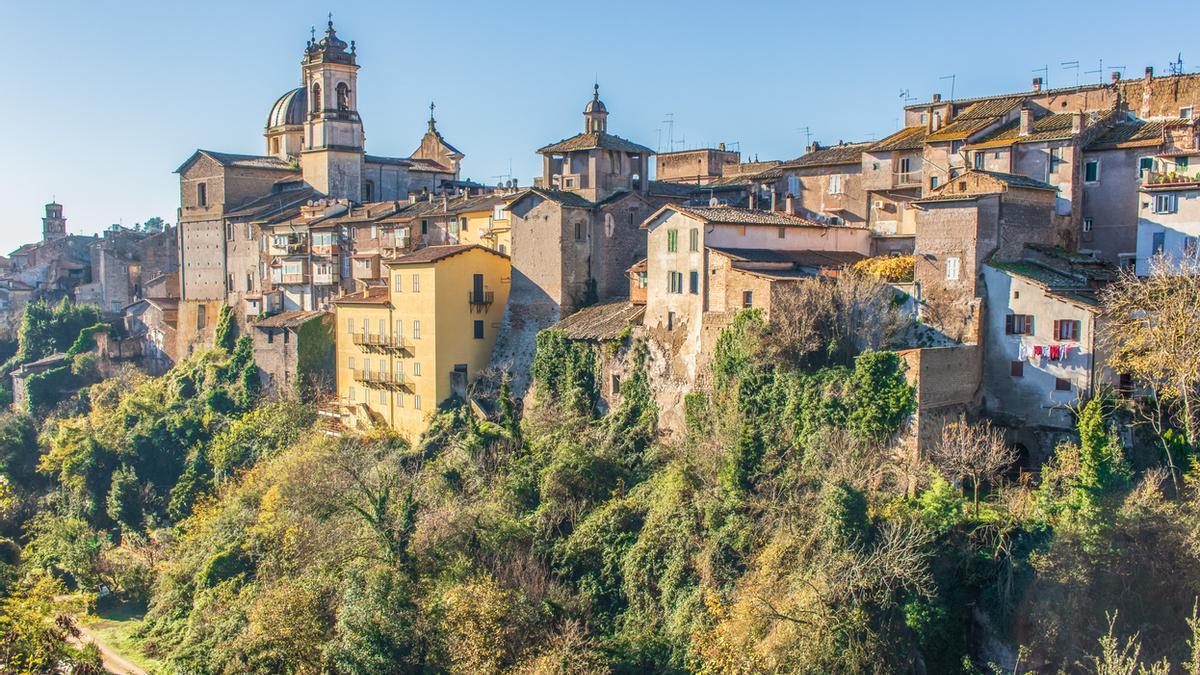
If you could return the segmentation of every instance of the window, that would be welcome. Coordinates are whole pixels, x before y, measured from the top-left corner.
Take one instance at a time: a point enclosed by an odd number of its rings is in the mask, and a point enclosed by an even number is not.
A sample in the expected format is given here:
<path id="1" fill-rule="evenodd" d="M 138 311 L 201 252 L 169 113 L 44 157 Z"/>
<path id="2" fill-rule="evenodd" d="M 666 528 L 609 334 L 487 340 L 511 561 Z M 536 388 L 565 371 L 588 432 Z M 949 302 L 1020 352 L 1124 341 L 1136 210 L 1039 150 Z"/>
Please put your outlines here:
<path id="1" fill-rule="evenodd" d="M 1071 386 L 1070 381 L 1064 378 L 1055 378 L 1055 391 L 1064 392 L 1071 392 Z"/>
<path id="2" fill-rule="evenodd" d="M 699 252 L 699 230 L 696 228 L 692 228 L 689 233 L 689 251 L 694 252 Z"/>
<path id="3" fill-rule="evenodd" d="M 1076 342 L 1080 340 L 1081 328 L 1081 322 L 1078 320 L 1056 320 L 1054 323 L 1054 334 L 1056 340 L 1065 341 L 1072 341 Z"/>
<path id="4" fill-rule="evenodd" d="M 395 323 L 395 338 L 398 340 L 402 339 L 403 335 L 403 319 L 397 319 Z"/>
<path id="5" fill-rule="evenodd" d="M 354 356 L 348 356 L 348 367 L 352 372 L 355 368 L 356 364 Z"/>
<path id="6" fill-rule="evenodd" d="M 675 314 L 672 310 L 667 313 L 667 330 L 671 332 L 674 328 L 675 318 Z"/>
<path id="7" fill-rule="evenodd" d="M 347 317 L 347 332 L 353 335 L 354 331 L 354 321 L 352 317 Z"/>
<path id="8" fill-rule="evenodd" d="M 1158 194 L 1154 195 L 1153 212 L 1159 214 L 1174 213 L 1176 209 L 1176 195 L 1171 192 L 1166 194 Z"/>
<path id="9" fill-rule="evenodd" d="M 1194 115 L 1194 107 L 1188 106 L 1180 109 L 1179 113 L 1179 117 L 1186 119 L 1193 119 Z"/>
<path id="10" fill-rule="evenodd" d="M 681 272 L 669 271 L 668 276 L 668 293 L 683 293 L 683 276 Z"/>
<path id="11" fill-rule="evenodd" d="M 466 216 L 462 216 L 459 220 L 460 220 L 460 231 L 464 232 L 468 230 L 468 219 Z"/>
<path id="12" fill-rule="evenodd" d="M 581 221 L 574 224 L 575 238 L 576 241 L 584 241 L 586 237 L 586 231 L 584 223 Z"/>
<path id="13" fill-rule="evenodd" d="M 800 195 L 801 189 L 799 176 L 788 176 L 788 193 L 794 196 Z"/>
<path id="14" fill-rule="evenodd" d="M 829 175 L 829 186 L 828 190 L 829 194 L 843 194 L 842 183 L 842 175 L 839 174 Z"/>
<path id="15" fill-rule="evenodd" d="M 946 280 L 958 280 L 960 275 L 960 259 L 957 257 L 951 257 L 946 259 Z"/>
<path id="16" fill-rule="evenodd" d="M 753 291 L 746 290 L 742 294 L 742 308 L 753 308 Z"/>
<path id="17" fill-rule="evenodd" d="M 350 386 L 348 390 L 348 400 L 352 401 L 356 400 L 356 391 L 354 386 Z"/>
<path id="18" fill-rule="evenodd" d="M 678 232 L 675 230 L 668 230 L 667 235 L 667 252 L 677 252 L 677 246 Z"/>
<path id="19" fill-rule="evenodd" d="M 207 187 L 205 183 L 202 182 L 197 184 L 197 205 L 201 207 L 207 206 Z"/>
<path id="20" fill-rule="evenodd" d="M 274 342 L 274 330 L 272 329 L 268 329 L 267 332 L 267 340 L 269 344 Z"/>
<path id="21" fill-rule="evenodd" d="M 1099 182 L 1100 170 L 1100 164 L 1099 160 L 1090 160 L 1085 163 L 1085 173 L 1084 180 L 1088 183 L 1094 183 Z"/>
<path id="22" fill-rule="evenodd" d="M 648 284 L 648 273 L 644 271 L 638 272 L 637 279 L 637 284 L 638 288 L 646 288 Z"/>
<path id="23" fill-rule="evenodd" d="M 1059 147 L 1049 149 L 1049 173 L 1053 173 L 1064 163 L 1063 154 L 1063 149 Z"/>
<path id="24" fill-rule="evenodd" d="M 378 333 L 381 337 L 386 335 L 387 329 L 387 324 L 385 319 L 378 319 Z"/>
<path id="25" fill-rule="evenodd" d="M 404 407 L 404 396 L 402 392 L 395 392 L 395 403 L 397 407 L 402 408 Z"/>
<path id="26" fill-rule="evenodd" d="M 777 237 L 783 240 L 786 236 L 786 228 L 784 227 L 779 227 L 777 231 Z"/>
<path id="27" fill-rule="evenodd" d="M 412 278 L 412 292 L 419 292 L 420 288 L 419 280 L 420 278 L 417 273 L 413 273 Z"/>
<path id="28" fill-rule="evenodd" d="M 1154 163 L 1154 159 L 1151 157 L 1142 157 L 1139 161 L 1139 178 L 1144 178 L 1147 173 L 1153 171 Z"/>
<path id="29" fill-rule="evenodd" d="M 374 185 L 373 181 L 369 180 L 365 182 L 364 189 L 364 201 L 368 202 L 373 201 Z"/>
<path id="30" fill-rule="evenodd" d="M 1189 166 L 1189 158 L 1185 156 L 1177 157 L 1175 164 L 1176 166 L 1176 170 L 1181 172 L 1187 170 Z"/>
<path id="31" fill-rule="evenodd" d="M 699 275 L 698 271 L 689 271 L 689 290 L 691 294 L 699 294 Z"/>
<path id="32" fill-rule="evenodd" d="M 1019 361 L 1012 361 L 1010 364 L 1010 375 L 1013 377 L 1023 377 L 1023 370 L 1024 362 L 1017 360 Z"/>
<path id="33" fill-rule="evenodd" d="M 481 320 L 476 320 L 473 322 L 474 332 L 474 339 L 484 339 L 484 322 Z"/>
<path id="34" fill-rule="evenodd" d="M 413 362 L 413 373 L 414 377 L 419 377 L 421 374 L 421 362 Z"/>
<path id="35" fill-rule="evenodd" d="M 312 113 L 323 110 L 320 83 L 314 83 L 312 89 L 312 99 L 309 108 L 309 112 Z"/>
<path id="36" fill-rule="evenodd" d="M 204 328 L 206 324 L 206 306 L 201 304 L 197 308 L 197 329 L 200 330 Z"/>
<path id="37" fill-rule="evenodd" d="M 974 155 L 974 168 L 980 170 L 984 169 L 986 156 L 986 153 L 981 151 L 976 151 Z"/>
<path id="38" fill-rule="evenodd" d="M 1088 233 L 1092 231 L 1093 225 L 1093 217 L 1084 217 L 1083 219 L 1082 226 L 1083 232 Z"/>
<path id="39" fill-rule="evenodd" d="M 900 159 L 899 164 L 899 172 L 902 174 L 906 174 L 910 173 L 911 159 L 907 157 Z"/>
<path id="40" fill-rule="evenodd" d="M 939 176 L 932 176 L 930 179 L 930 189 L 936 189 L 939 185 Z"/>
<path id="41" fill-rule="evenodd" d="M 421 235 L 428 235 L 429 225 L 427 219 L 421 219 Z"/>
<path id="42" fill-rule="evenodd" d="M 1159 255 L 1163 254 L 1165 246 L 1165 232 L 1157 232 L 1152 235 L 1151 255 Z"/>
<path id="43" fill-rule="evenodd" d="M 284 344 L 288 344 L 290 340 L 290 330 L 286 328 L 282 330 Z"/>
<path id="44" fill-rule="evenodd" d="M 228 221 L 225 225 L 225 237 L 227 241 L 232 241 L 234 237 L 234 225 Z"/>
<path id="45" fill-rule="evenodd" d="M 398 274 L 394 278 L 394 292 L 403 292 L 402 276 Z"/>
<path id="46" fill-rule="evenodd" d="M 234 289 L 234 277 L 233 273 L 229 273 L 227 277 L 227 290 L 231 293 Z"/>
<path id="47" fill-rule="evenodd" d="M 412 338 L 415 340 L 421 339 L 420 320 L 414 320 L 413 323 L 412 334 Z"/>
<path id="48" fill-rule="evenodd" d="M 387 402 L 387 392 L 384 390 L 380 390 L 378 394 L 378 401 L 380 405 L 385 405 Z"/>
<path id="49" fill-rule="evenodd" d="M 1009 335 L 1034 335 L 1034 319 L 1033 315 L 1015 314 L 1006 315 L 1006 321 L 1005 332 Z"/>
<path id="50" fill-rule="evenodd" d="M 421 395 L 413 395 L 413 409 L 420 410 L 422 406 L 421 401 Z"/>

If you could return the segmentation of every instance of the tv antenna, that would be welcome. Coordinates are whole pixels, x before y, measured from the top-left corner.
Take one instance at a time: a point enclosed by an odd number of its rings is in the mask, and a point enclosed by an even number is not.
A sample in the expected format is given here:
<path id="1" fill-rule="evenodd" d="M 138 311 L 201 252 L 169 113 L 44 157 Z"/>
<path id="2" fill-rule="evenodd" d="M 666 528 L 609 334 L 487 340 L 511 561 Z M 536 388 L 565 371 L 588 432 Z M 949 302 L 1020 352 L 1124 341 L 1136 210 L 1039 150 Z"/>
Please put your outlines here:
<path id="1" fill-rule="evenodd" d="M 674 138 L 673 134 L 674 128 L 674 113 L 668 113 L 665 115 L 666 119 L 661 122 L 667 126 L 668 134 L 668 148 L 673 152 L 674 146 Z M 661 148 L 661 140 L 660 142 L 660 150 Z"/>
<path id="2" fill-rule="evenodd" d="M 1060 65 L 1063 69 L 1075 71 L 1075 86 L 1079 87 L 1080 64 L 1078 60 L 1066 61 L 1060 63 Z"/>
<path id="3" fill-rule="evenodd" d="M 1177 59 L 1169 64 L 1169 71 L 1170 75 L 1182 75 L 1184 71 L 1183 66 L 1183 61 L 1181 52 L 1177 55 Z"/>
<path id="4" fill-rule="evenodd" d="M 811 140 L 812 134 L 811 130 L 809 126 L 797 128 L 795 130 L 796 132 L 804 134 L 806 138 L 805 146 L 806 150 L 811 144 Z"/>
<path id="5" fill-rule="evenodd" d="M 1100 82 L 1103 83 L 1103 73 L 1105 69 L 1103 63 L 1102 57 L 1099 61 L 1099 65 L 1097 70 L 1085 71 L 1084 74 L 1098 74 Z M 1123 70 L 1126 67 L 1122 66 L 1111 66 L 1111 68 Z"/>
<path id="6" fill-rule="evenodd" d="M 939 80 L 945 80 L 949 79 L 951 83 L 950 94 L 949 100 L 953 101 L 955 97 L 956 74 L 949 74 L 951 75 L 943 76 L 939 77 Z"/>
<path id="7" fill-rule="evenodd" d="M 1049 72 L 1048 64 L 1041 68 L 1037 68 L 1032 70 L 1033 73 L 1043 73 L 1042 86 L 1047 89 L 1049 85 L 1048 71 Z"/>
<path id="8" fill-rule="evenodd" d="M 899 93 L 899 97 L 902 102 L 902 106 L 906 107 L 909 103 L 917 100 L 917 98 L 912 96 L 910 90 L 906 88 L 907 89 L 902 89 Z"/>

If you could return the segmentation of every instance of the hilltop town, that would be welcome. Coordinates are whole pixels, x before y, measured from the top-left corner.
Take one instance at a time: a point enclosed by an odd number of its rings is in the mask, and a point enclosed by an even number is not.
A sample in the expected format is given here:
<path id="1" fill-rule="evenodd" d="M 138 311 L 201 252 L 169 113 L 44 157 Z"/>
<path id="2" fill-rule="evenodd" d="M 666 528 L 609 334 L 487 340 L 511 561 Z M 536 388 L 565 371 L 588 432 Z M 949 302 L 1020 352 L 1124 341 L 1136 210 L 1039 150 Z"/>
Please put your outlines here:
<path id="1" fill-rule="evenodd" d="M 889 280 L 927 330 L 900 345 L 919 395 L 924 444 L 938 437 L 937 420 L 983 412 L 1006 423 L 1014 443 L 1044 456 L 1073 424 L 1070 409 L 1106 385 L 1129 387 L 1096 356 L 1097 292 L 1124 267 L 1145 275 L 1156 254 L 1194 265 L 1200 228 L 1189 204 L 1200 182 L 1188 159 L 1200 155 L 1196 110 L 1200 100 L 1200 76 L 1180 74 L 1124 80 L 1115 71 L 1109 84 L 1046 89 L 1036 77 L 1029 91 L 907 105 L 901 129 L 877 142 L 814 143 L 798 158 L 749 162 L 723 147 L 660 153 L 613 133 L 598 84 L 583 107 L 581 133 L 537 148 L 545 167 L 530 185 L 487 186 L 461 178 L 462 152 L 444 138 L 432 113 L 414 152 L 401 158 L 367 154 L 357 99 L 357 50 L 337 36 L 331 21 L 324 36 L 304 47 L 301 87 L 286 92 L 270 107 L 263 132 L 265 155 L 246 155 L 199 149 L 179 166 L 179 225 L 157 233 L 106 232 L 103 240 L 67 235 L 61 205 L 47 204 L 43 241 L 12 252 L 0 284 L 0 305 L 17 311 L 35 296 L 95 303 L 124 326 L 122 359 L 136 354 L 148 372 L 160 373 L 211 341 L 219 313 L 229 307 L 242 333 L 253 336 L 255 360 L 265 389 L 287 391 L 306 381 L 326 398 L 325 417 L 337 430 L 361 430 L 384 423 L 414 441 L 427 429 L 429 413 L 449 398 L 472 399 L 476 381 L 509 377 L 519 397 L 526 390 L 537 331 L 559 325 L 567 339 L 596 344 L 624 340 L 628 329 L 646 337 L 664 366 L 653 385 L 669 432 L 682 430 L 682 395 L 706 375 L 713 337 L 743 309 L 759 307 L 768 318 L 779 296 L 805 279 L 829 278 L 867 259 L 895 256 L 902 270 Z M 619 403 L 620 363 L 605 364 L 604 406 Z"/>
<path id="2" fill-rule="evenodd" d="M 607 108 L 598 83 L 580 94 L 579 134 L 524 151 L 542 156 L 542 174 L 489 186 L 463 176 L 464 149 L 430 112 L 408 155 L 369 154 L 359 106 L 357 45 L 338 36 L 332 21 L 301 50 L 300 82 L 266 108 L 262 155 L 198 149 L 180 163 L 178 223 L 72 236 L 61 203 L 46 204 L 42 239 L 0 259 L 0 314 L 22 339 L 8 366 L 14 420 L 51 419 L 9 434 L 58 487 L 33 489 L 82 532 L 119 532 L 110 548 L 156 559 L 141 642 L 176 672 L 284 672 L 322 664 L 326 672 L 418 672 L 778 672 L 941 672 L 1073 668 L 1106 639 L 1140 635 L 1150 656 L 1178 660 L 1200 635 L 1194 604 L 1196 452 L 1198 374 L 1183 372 L 1200 324 L 1186 294 L 1200 270 L 1200 75 L 1176 71 L 1054 89 L 1035 77 L 1027 91 L 908 103 L 899 127 L 881 140 L 810 144 L 798 158 L 752 159 L 727 146 L 660 152 L 621 135 L 622 110 Z M 77 536 L 51 532 L 46 518 L 24 553 L 78 588 L 137 584 L 96 562 L 90 580 L 57 547 Z M 261 632 L 320 616 L 294 644 L 325 645 L 290 662 Z M 372 639 L 402 646 L 364 656 Z M 1144 326 L 1178 320 L 1173 337 Z M 375 625 L 392 611 L 406 618 L 385 630 Z M 1186 305 L 1167 317 L 1170 297 Z"/>

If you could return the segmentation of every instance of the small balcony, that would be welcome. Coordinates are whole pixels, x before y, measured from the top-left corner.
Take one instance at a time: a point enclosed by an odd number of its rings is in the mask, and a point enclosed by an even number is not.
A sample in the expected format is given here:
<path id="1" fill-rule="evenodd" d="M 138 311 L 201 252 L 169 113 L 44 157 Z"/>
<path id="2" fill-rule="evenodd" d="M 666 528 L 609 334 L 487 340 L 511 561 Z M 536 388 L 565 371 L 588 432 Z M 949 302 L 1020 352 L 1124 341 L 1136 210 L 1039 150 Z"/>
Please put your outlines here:
<path id="1" fill-rule="evenodd" d="M 313 273 L 313 283 L 319 285 L 332 285 L 338 283 L 338 276 L 334 273 Z"/>
<path id="2" fill-rule="evenodd" d="M 482 291 L 469 291 L 469 304 L 471 308 L 486 310 L 494 301 L 494 291 L 488 290 Z"/>
<path id="3" fill-rule="evenodd" d="M 396 351 L 411 354 L 413 350 L 413 345 L 411 341 L 404 338 L 384 335 L 378 335 L 359 333 L 352 333 L 351 342 L 355 345 L 367 351 Z"/>
<path id="4" fill-rule="evenodd" d="M 920 172 L 916 171 L 908 171 L 906 172 L 894 172 L 893 175 L 892 187 L 896 188 L 915 187 L 920 187 L 922 184 L 922 176 Z"/>
<path id="5" fill-rule="evenodd" d="M 1142 175 L 1142 183 L 1144 186 L 1157 187 L 1165 187 L 1179 185 L 1188 185 L 1200 183 L 1200 168 L 1196 171 L 1186 171 L 1182 172 L 1176 171 L 1167 172 L 1149 171 L 1144 171 Z"/>
<path id="6" fill-rule="evenodd" d="M 276 277 L 273 277 L 273 282 L 285 285 L 290 285 L 307 284 L 309 281 L 309 275 L 304 273 L 298 273 L 296 274 L 281 274 Z"/>
<path id="7" fill-rule="evenodd" d="M 402 376 L 397 374 L 382 372 L 357 370 L 353 372 L 353 376 L 356 381 L 370 388 L 383 389 L 411 389 L 411 382 Z"/>

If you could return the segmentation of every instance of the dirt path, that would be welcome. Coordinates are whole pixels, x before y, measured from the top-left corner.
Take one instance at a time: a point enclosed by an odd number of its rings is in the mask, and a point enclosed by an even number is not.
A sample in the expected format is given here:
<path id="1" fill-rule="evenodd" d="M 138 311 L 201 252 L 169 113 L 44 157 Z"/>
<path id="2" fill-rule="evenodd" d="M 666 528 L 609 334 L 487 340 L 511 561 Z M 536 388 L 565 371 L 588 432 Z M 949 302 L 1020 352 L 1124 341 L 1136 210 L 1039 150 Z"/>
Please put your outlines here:
<path id="1" fill-rule="evenodd" d="M 148 675 L 145 671 L 129 661 L 113 650 L 94 633 L 84 626 L 74 623 L 80 634 L 80 638 L 68 638 L 75 646 L 80 647 L 90 642 L 96 645 L 100 652 L 103 666 L 105 670 L 113 675 Z"/>

